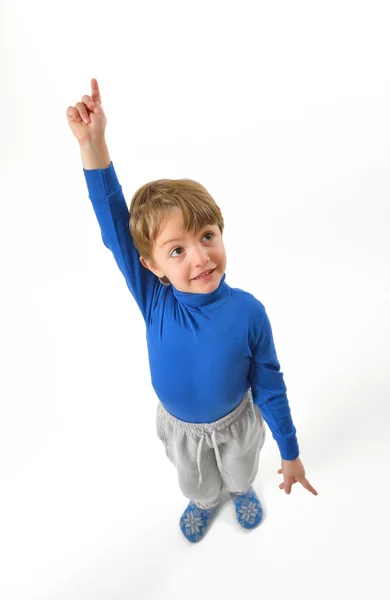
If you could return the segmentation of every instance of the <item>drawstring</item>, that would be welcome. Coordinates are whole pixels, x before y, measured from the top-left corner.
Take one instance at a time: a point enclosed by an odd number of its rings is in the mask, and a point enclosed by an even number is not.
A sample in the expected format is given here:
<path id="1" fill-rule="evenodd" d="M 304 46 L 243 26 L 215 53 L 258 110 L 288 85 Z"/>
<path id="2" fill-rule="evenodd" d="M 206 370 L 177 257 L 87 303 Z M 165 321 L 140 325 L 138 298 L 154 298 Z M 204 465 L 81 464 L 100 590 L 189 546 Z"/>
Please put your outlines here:
<path id="1" fill-rule="evenodd" d="M 203 434 L 198 444 L 197 455 L 197 463 L 199 474 L 199 479 L 198 488 L 199 488 L 202 482 L 202 477 L 200 465 L 201 450 L 204 436 L 204 434 Z"/>
<path id="2" fill-rule="evenodd" d="M 201 452 L 203 441 L 205 434 L 203 433 L 198 445 L 197 454 L 197 463 L 199 474 L 199 478 L 198 489 L 202 482 L 202 477 L 200 461 L 201 459 Z M 213 445 L 215 451 L 217 464 L 220 472 L 222 472 L 222 467 L 220 455 L 215 436 L 216 434 L 216 430 L 213 430 L 211 437 Z"/>

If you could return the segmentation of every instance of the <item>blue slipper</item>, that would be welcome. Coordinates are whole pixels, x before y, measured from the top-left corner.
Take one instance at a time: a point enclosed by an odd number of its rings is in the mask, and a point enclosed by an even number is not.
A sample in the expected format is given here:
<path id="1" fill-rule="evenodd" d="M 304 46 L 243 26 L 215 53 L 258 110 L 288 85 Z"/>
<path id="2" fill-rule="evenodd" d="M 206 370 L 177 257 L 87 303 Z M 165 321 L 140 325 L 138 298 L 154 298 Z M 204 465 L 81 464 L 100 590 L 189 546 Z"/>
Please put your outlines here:
<path id="1" fill-rule="evenodd" d="M 180 520 L 180 528 L 185 537 L 191 542 L 195 543 L 200 541 L 206 533 L 210 521 L 215 512 L 217 506 L 210 509 L 201 509 L 196 506 L 195 502 L 191 500 L 189 503 Z"/>
<path id="2" fill-rule="evenodd" d="M 251 486 L 244 494 L 237 494 L 231 493 L 232 499 L 235 505 L 237 522 L 243 527 L 247 529 L 252 529 L 259 525 L 263 516 L 263 512 L 261 504 L 255 492 Z"/>

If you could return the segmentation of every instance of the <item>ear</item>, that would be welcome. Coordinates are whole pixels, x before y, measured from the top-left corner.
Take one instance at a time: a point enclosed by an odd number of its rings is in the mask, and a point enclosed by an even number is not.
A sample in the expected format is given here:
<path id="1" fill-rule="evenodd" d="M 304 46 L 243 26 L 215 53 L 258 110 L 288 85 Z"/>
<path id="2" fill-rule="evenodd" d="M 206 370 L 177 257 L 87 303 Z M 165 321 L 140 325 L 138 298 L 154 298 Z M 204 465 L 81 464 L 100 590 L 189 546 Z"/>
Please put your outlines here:
<path id="1" fill-rule="evenodd" d="M 158 267 L 156 264 L 151 261 L 146 260 L 144 257 L 140 256 L 139 258 L 142 265 L 146 268 L 153 272 L 157 277 L 164 277 L 165 275 Z"/>

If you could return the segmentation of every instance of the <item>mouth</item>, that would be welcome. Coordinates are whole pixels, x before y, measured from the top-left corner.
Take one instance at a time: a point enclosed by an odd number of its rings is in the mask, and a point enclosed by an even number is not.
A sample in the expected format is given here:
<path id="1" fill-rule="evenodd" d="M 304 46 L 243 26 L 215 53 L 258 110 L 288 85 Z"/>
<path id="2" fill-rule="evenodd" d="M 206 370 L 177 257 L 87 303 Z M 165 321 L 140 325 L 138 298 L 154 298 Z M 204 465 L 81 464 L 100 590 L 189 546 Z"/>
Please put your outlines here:
<path id="1" fill-rule="evenodd" d="M 194 280 L 201 280 L 209 277 L 213 274 L 216 269 L 216 267 L 214 268 L 209 270 L 203 273 L 202 275 L 195 278 L 192 279 Z"/>

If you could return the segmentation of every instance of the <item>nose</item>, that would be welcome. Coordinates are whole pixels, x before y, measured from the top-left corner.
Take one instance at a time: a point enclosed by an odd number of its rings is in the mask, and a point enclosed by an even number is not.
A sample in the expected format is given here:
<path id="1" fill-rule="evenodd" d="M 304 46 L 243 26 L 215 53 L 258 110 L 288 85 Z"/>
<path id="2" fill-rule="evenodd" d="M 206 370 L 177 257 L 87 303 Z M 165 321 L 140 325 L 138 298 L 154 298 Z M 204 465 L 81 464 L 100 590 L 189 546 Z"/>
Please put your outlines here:
<path id="1" fill-rule="evenodd" d="M 201 246 L 196 245 L 193 249 L 192 254 L 192 258 L 194 267 L 197 267 L 205 265 L 210 260 L 209 257 L 207 248 L 205 248 Z"/>

